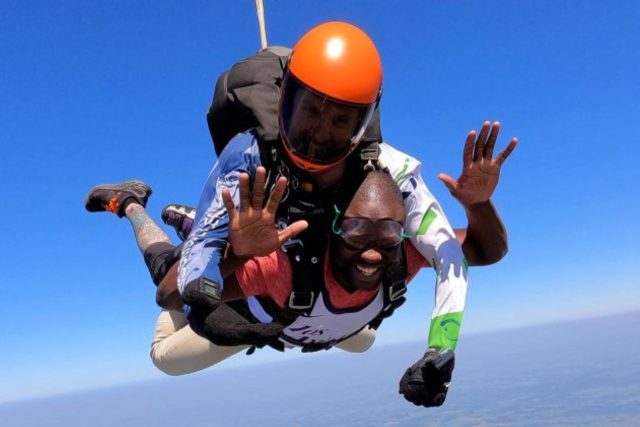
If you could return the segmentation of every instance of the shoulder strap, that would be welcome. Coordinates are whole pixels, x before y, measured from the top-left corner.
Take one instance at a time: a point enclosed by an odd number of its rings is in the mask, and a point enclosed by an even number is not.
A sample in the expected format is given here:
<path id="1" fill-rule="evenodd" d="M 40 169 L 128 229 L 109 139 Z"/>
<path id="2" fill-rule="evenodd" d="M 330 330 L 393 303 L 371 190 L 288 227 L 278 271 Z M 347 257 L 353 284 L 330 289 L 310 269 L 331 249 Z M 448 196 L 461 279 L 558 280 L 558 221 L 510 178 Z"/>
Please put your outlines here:
<path id="1" fill-rule="evenodd" d="M 313 251 L 307 253 L 303 241 L 296 239 L 283 248 L 286 252 L 291 264 L 292 270 L 292 291 L 288 300 L 288 309 L 298 315 L 310 313 L 314 305 L 318 295 L 322 290 L 324 286 L 324 271 L 323 266 L 324 262 L 323 257 Z"/>
<path id="2" fill-rule="evenodd" d="M 374 329 L 377 329 L 385 319 L 391 316 L 397 308 L 399 308 L 406 300 L 405 294 L 407 289 L 406 286 L 407 270 L 406 251 L 403 245 L 401 252 L 401 256 L 399 262 L 389 269 L 383 281 L 383 295 L 384 301 L 382 311 L 368 325 Z"/>

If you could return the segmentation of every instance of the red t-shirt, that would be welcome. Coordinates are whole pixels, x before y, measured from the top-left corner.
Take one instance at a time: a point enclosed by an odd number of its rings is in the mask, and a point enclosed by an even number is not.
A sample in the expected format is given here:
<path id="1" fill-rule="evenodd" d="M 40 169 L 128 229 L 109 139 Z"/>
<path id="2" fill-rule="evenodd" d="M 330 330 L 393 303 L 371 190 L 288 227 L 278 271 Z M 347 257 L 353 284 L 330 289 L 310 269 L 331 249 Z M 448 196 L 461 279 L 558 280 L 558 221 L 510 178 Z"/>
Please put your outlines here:
<path id="1" fill-rule="evenodd" d="M 248 261 L 239 269 L 235 273 L 236 278 L 245 296 L 268 296 L 280 306 L 284 307 L 292 289 L 292 271 L 288 257 L 281 249 L 264 257 L 254 258 Z M 350 293 L 341 287 L 333 277 L 329 263 L 329 257 L 325 256 L 324 268 L 325 284 L 331 305 L 337 309 L 346 309 L 362 307 L 368 303 L 377 294 L 377 289 L 369 291 L 360 290 Z M 422 267 L 430 266 L 429 262 L 418 252 L 410 242 L 404 242 L 407 258 L 407 280 L 410 281 Z"/>

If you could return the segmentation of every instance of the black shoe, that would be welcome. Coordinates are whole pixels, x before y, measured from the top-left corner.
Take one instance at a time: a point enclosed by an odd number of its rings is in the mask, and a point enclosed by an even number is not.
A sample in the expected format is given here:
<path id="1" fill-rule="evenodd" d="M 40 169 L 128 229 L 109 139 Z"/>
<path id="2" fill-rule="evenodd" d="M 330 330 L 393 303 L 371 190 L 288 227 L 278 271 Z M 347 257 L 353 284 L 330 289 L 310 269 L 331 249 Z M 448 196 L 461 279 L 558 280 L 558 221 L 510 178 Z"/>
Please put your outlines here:
<path id="1" fill-rule="evenodd" d="M 114 213 L 121 218 L 126 215 L 124 211 L 129 202 L 133 202 L 145 207 L 148 199 L 152 192 L 151 188 L 145 182 L 134 180 L 129 181 L 125 181 L 119 184 L 106 184 L 97 186 L 91 189 L 85 200 L 85 208 L 90 212 L 100 212 L 105 211 Z"/>
<path id="2" fill-rule="evenodd" d="M 196 213 L 196 209 L 185 205 L 177 204 L 169 204 L 162 210 L 161 217 L 164 223 L 174 228 L 179 238 L 184 241 L 189 235 L 193 225 Z"/>

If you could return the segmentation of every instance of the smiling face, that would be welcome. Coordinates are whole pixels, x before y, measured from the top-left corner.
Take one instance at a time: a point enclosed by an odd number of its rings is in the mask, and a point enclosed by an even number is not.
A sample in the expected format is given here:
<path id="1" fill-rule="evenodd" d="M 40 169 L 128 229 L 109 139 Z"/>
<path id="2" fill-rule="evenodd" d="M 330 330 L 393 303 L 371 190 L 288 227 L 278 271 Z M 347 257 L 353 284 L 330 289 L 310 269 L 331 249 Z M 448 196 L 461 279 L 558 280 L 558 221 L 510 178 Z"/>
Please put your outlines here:
<path id="1" fill-rule="evenodd" d="M 344 239 L 333 235 L 330 250 L 331 267 L 334 276 L 340 285 L 349 292 L 357 290 L 374 290 L 381 283 L 387 270 L 399 260 L 401 245 L 391 245 L 397 238 L 399 230 L 397 224 L 403 224 L 405 215 L 402 196 L 395 183 L 388 174 L 378 171 L 370 172 L 349 205 L 344 215 L 342 222 L 350 218 L 363 218 L 371 221 L 361 221 L 363 226 L 359 227 L 350 234 L 350 239 Z"/>
<path id="2" fill-rule="evenodd" d="M 290 142 L 297 147 L 297 151 L 305 154 L 310 158 L 322 161 L 330 162 L 341 157 L 349 148 L 351 140 L 357 129 L 360 113 L 359 109 L 335 103 L 306 90 L 300 90 L 296 95 L 295 108 L 291 118 L 290 135 Z"/>

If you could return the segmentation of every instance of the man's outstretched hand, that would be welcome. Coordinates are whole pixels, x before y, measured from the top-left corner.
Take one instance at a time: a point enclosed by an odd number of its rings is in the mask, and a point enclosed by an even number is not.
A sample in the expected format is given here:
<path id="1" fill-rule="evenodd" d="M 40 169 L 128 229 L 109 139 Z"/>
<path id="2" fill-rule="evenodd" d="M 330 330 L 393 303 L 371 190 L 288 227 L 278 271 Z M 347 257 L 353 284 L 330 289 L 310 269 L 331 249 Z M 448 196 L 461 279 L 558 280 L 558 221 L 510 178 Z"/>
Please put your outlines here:
<path id="1" fill-rule="evenodd" d="M 444 403 L 448 389 L 450 383 L 455 362 L 455 357 L 452 350 L 447 350 L 441 351 L 431 348 L 426 351 L 423 357 L 407 369 L 400 381 L 399 388 L 399 393 L 404 395 L 406 399 L 415 405 L 427 407 L 440 406 Z"/>
<path id="2" fill-rule="evenodd" d="M 463 153 L 463 171 L 459 178 L 455 180 L 447 174 L 441 173 L 438 177 L 447 187 L 451 193 L 465 208 L 469 208 L 476 204 L 488 201 L 492 195 L 498 183 L 501 166 L 515 148 L 518 141 L 516 137 L 512 138 L 506 148 L 493 160 L 493 154 L 501 123 L 485 121 L 482 126 L 480 133 L 476 138 L 476 130 L 470 131 L 466 140 Z"/>
<path id="3" fill-rule="evenodd" d="M 307 222 L 303 220 L 296 222 L 279 231 L 275 224 L 275 213 L 286 189 L 287 179 L 280 176 L 263 209 L 264 190 L 266 173 L 264 166 L 256 169 L 256 174 L 252 195 L 249 189 L 249 175 L 245 173 L 240 174 L 239 181 L 239 209 L 236 209 L 230 192 L 226 189 L 221 192 L 222 198 L 229 215 L 229 242 L 234 254 L 239 257 L 248 257 L 265 256 L 278 249 L 284 242 L 305 230 L 308 226 Z"/>

